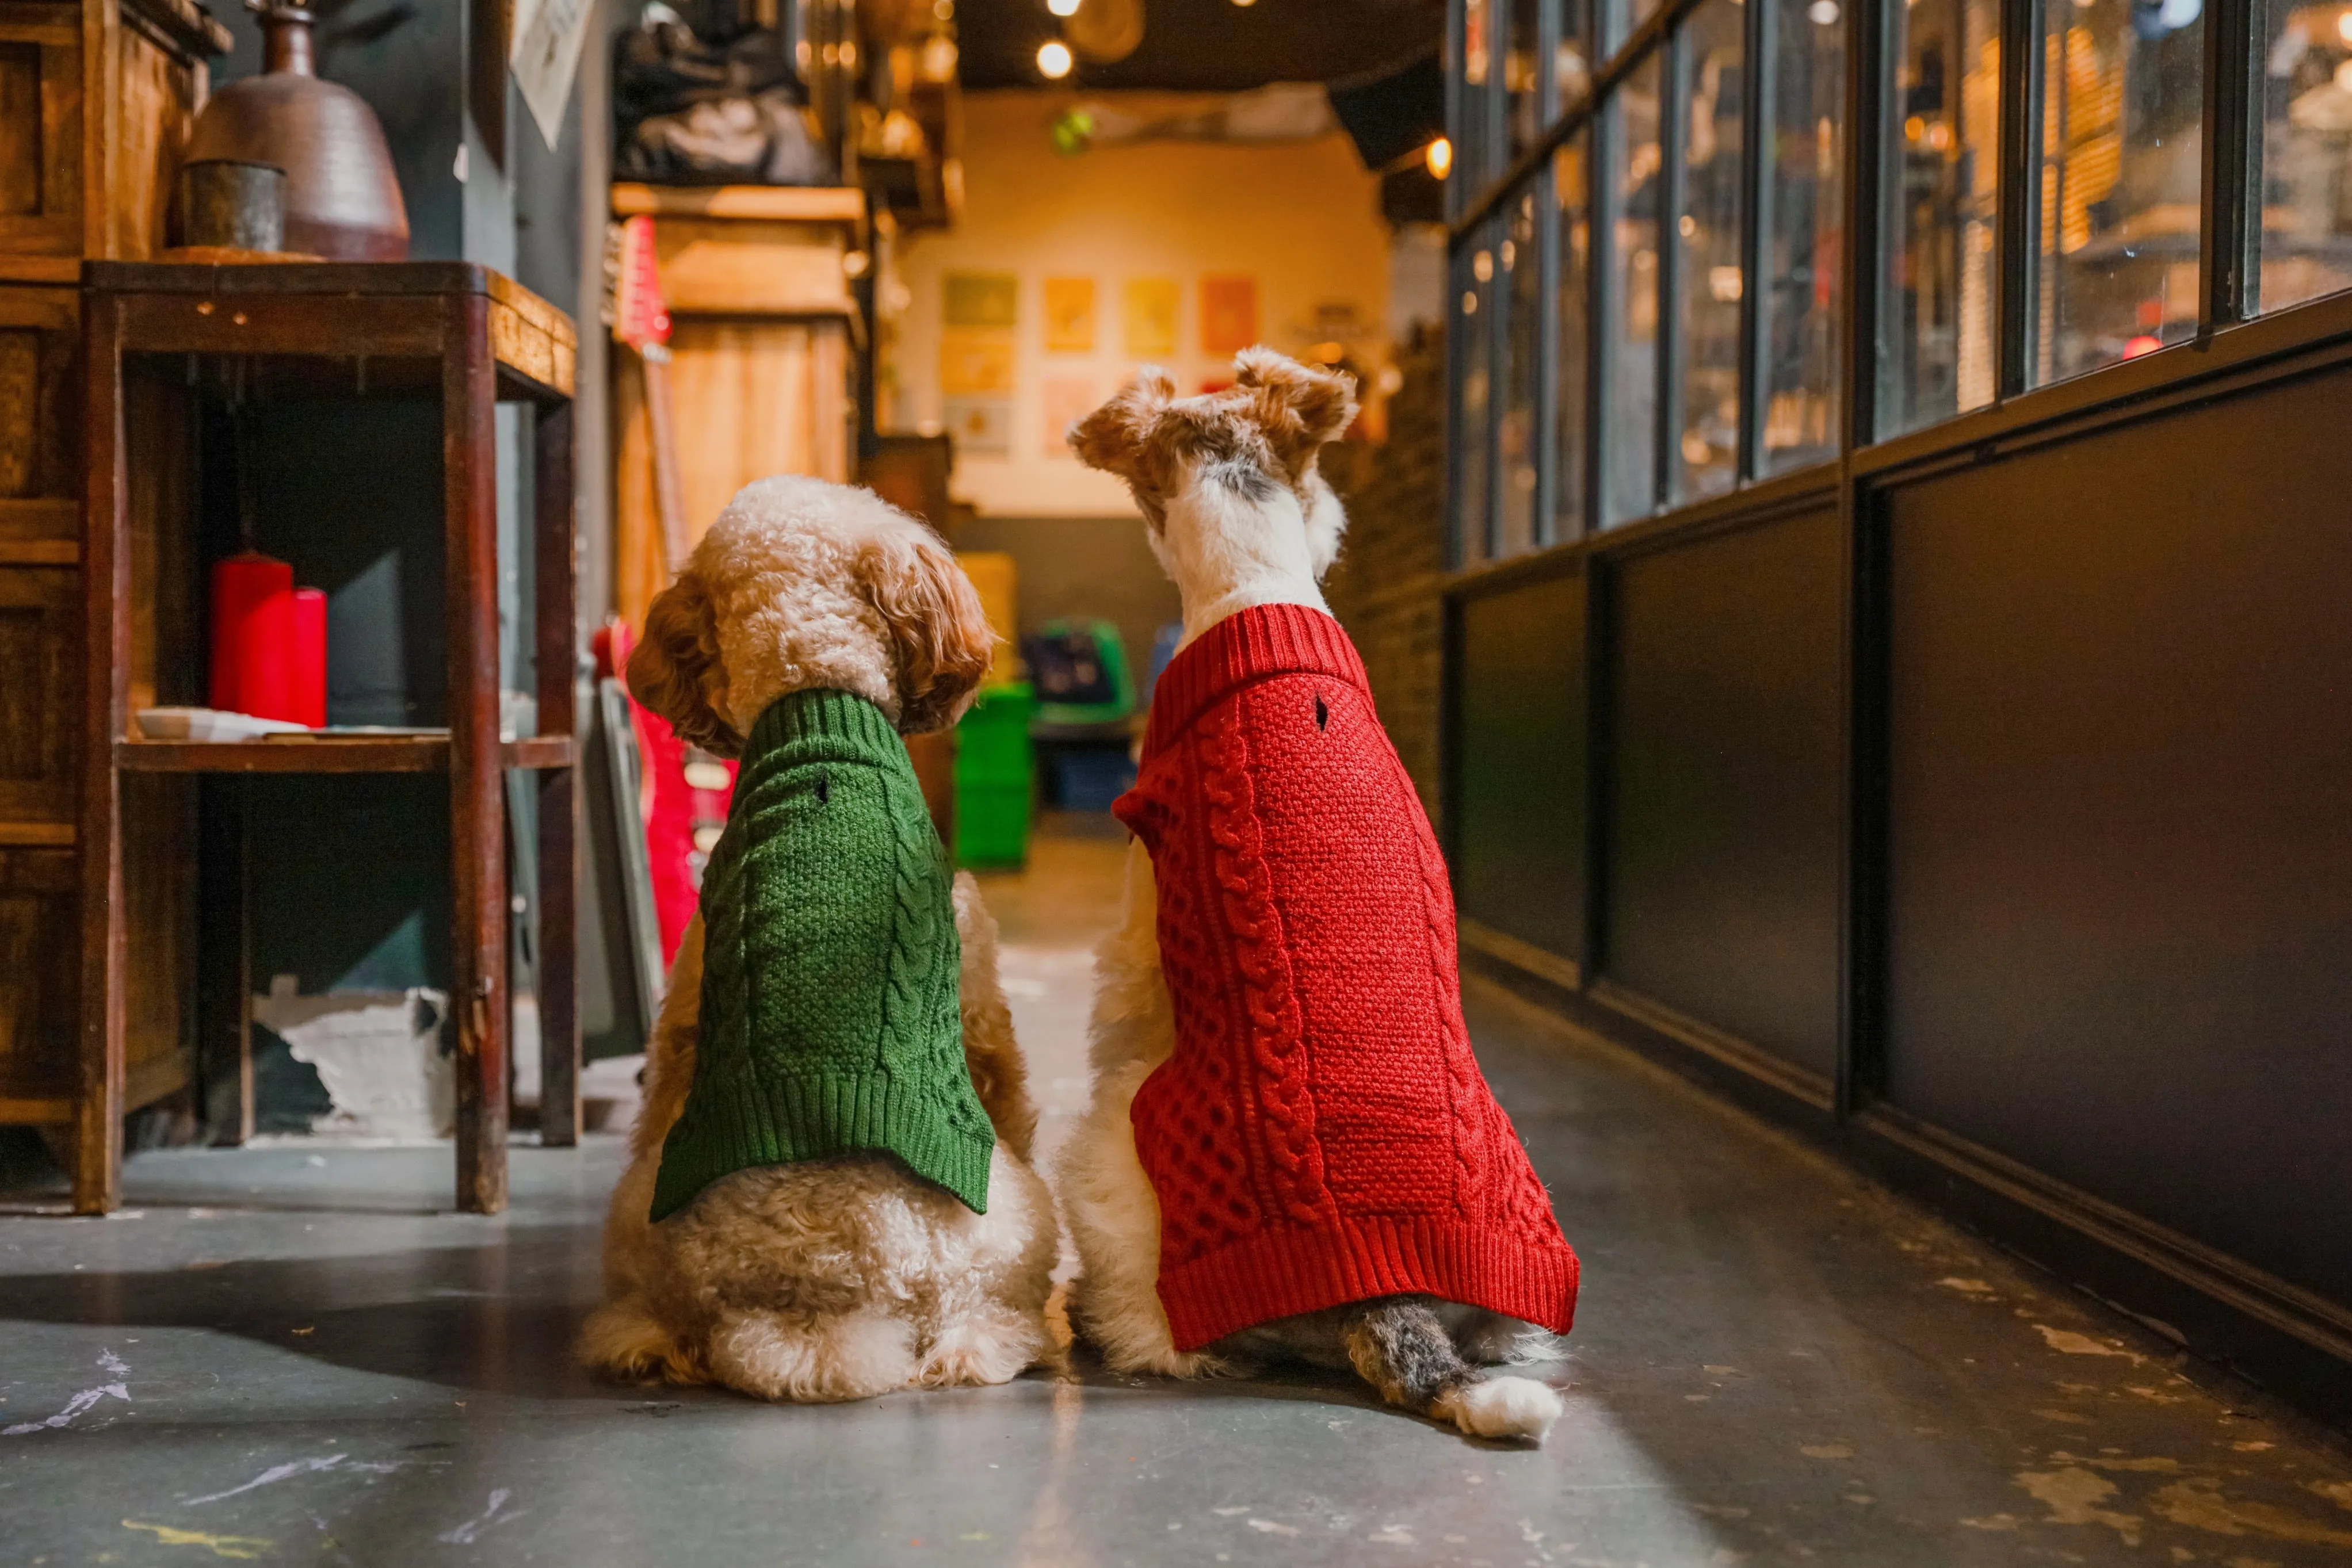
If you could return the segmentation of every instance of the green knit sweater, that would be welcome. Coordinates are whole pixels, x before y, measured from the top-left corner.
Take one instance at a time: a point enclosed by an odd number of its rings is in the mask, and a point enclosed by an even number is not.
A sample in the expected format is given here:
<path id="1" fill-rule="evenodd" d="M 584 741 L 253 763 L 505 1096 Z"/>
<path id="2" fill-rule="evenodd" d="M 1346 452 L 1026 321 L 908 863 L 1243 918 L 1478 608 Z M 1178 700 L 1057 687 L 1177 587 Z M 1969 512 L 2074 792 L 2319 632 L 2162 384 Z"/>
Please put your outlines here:
<path id="1" fill-rule="evenodd" d="M 703 874 L 704 966 L 694 1080 L 686 1107 L 666 1140 L 650 1214 L 658 1222 L 712 1182 L 737 1170 L 816 1159 L 860 1150 L 887 1151 L 980 1213 L 985 1210 L 993 1132 L 972 1088 L 962 1052 L 959 994 L 961 957 L 948 862 L 902 742 L 884 713 L 861 697 L 833 690 L 793 693 L 768 706 L 751 728 L 727 824 Z"/>

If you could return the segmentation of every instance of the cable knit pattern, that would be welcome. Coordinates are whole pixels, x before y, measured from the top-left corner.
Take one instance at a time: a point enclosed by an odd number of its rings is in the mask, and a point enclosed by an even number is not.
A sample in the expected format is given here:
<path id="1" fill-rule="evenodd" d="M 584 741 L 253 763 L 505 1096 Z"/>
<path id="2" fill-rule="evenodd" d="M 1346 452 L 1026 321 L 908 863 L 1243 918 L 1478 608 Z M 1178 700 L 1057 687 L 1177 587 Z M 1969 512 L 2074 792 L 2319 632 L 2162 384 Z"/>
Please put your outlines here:
<path id="1" fill-rule="evenodd" d="M 1175 1015 L 1176 1050 L 1136 1093 L 1131 1112 L 1139 1156 L 1160 1202 L 1162 1258 L 1158 1288 L 1180 1351 L 1273 1319 L 1389 1293 L 1423 1292 L 1500 1312 L 1563 1333 L 1570 1326 L 1579 1270 L 1539 1182 L 1472 1055 L 1460 1009 L 1453 901 L 1433 834 L 1377 717 L 1353 644 L 1329 616 L 1297 606 L 1265 606 L 1229 617 L 1176 656 L 1160 680 L 1138 784 L 1115 808 L 1153 856 L 1162 967 Z"/>
<path id="2" fill-rule="evenodd" d="M 870 701 L 842 691 L 811 691 L 781 697 L 753 725 L 727 824 L 705 873 L 701 899 L 705 925 L 704 968 L 692 1089 L 665 1144 L 650 1212 L 656 1222 L 691 1200 L 708 1184 L 738 1170 L 826 1157 L 858 1150 L 886 1152 L 984 1213 L 994 1135 L 964 1065 L 959 998 L 961 958 L 949 868 L 904 747 L 889 720 Z"/>

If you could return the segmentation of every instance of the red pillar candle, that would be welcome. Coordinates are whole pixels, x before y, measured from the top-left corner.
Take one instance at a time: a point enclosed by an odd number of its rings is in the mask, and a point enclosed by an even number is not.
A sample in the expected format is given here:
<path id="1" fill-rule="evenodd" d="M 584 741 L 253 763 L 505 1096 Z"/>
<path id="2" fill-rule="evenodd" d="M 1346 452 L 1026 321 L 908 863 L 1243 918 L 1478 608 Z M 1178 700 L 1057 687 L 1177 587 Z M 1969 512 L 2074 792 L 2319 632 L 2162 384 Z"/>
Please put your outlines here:
<path id="1" fill-rule="evenodd" d="M 221 710 L 276 717 L 291 705 L 286 678 L 292 635 L 292 573 L 290 565 L 248 550 L 218 562 L 212 572 L 211 706 Z"/>
<path id="2" fill-rule="evenodd" d="M 290 712 L 286 716 L 293 721 L 316 728 L 326 725 L 327 661 L 327 596 L 323 591 L 305 587 L 292 591 L 292 637 L 290 669 Z"/>

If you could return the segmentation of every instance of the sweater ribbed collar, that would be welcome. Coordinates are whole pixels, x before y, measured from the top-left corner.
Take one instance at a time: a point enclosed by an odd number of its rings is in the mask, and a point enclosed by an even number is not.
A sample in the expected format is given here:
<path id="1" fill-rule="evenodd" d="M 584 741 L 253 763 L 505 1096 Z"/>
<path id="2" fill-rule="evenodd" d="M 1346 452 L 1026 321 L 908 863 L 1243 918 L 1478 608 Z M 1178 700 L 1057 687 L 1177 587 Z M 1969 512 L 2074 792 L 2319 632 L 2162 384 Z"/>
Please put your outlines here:
<path id="1" fill-rule="evenodd" d="M 904 756 L 903 745 L 891 720 L 870 699 L 835 688 L 793 692 L 769 704 L 754 723 L 741 758 L 747 765 L 758 758 L 792 746 L 803 759 L 887 764 Z"/>
<path id="2" fill-rule="evenodd" d="M 1181 734 L 1202 711 L 1241 685 L 1276 674 L 1315 674 L 1340 680 L 1370 692 L 1360 658 L 1343 628 L 1327 612 L 1295 604 L 1270 604 L 1245 609 L 1218 622 L 1172 658 L 1156 683 L 1144 748 L 1145 756 L 1152 755 Z"/>

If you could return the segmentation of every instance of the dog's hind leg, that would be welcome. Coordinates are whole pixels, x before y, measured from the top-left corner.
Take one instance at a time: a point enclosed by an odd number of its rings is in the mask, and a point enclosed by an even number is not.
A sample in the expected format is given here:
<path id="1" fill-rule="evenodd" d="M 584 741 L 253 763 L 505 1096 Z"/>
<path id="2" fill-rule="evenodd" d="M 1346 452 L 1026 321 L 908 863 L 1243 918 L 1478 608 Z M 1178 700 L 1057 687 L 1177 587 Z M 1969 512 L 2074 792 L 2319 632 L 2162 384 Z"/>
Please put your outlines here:
<path id="1" fill-rule="evenodd" d="M 661 1322 L 635 1297 L 625 1297 L 604 1306 L 589 1317 L 581 1333 L 576 1352 L 579 1363 L 590 1369 L 625 1381 L 691 1384 L 709 1381 L 709 1373 L 669 1327 Z"/>
<path id="2" fill-rule="evenodd" d="M 910 1385 L 918 1375 L 912 1333 L 905 1322 L 871 1310 L 818 1318 L 769 1312 L 731 1312 L 723 1317 L 710 1338 L 709 1353 L 712 1374 L 726 1385 L 772 1400 L 808 1403 L 841 1402 L 870 1397 Z"/>
<path id="3" fill-rule="evenodd" d="M 1454 1426 L 1467 1435 L 1494 1438 L 1519 1437 L 1539 1442 L 1564 1409 L 1558 1395 L 1545 1385 L 1529 1378 L 1504 1377 L 1483 1380 L 1464 1360 L 1436 1311 L 1423 1301 L 1391 1299 L 1365 1303 L 1349 1313 L 1342 1333 L 1351 1364 L 1390 1404 Z"/>

